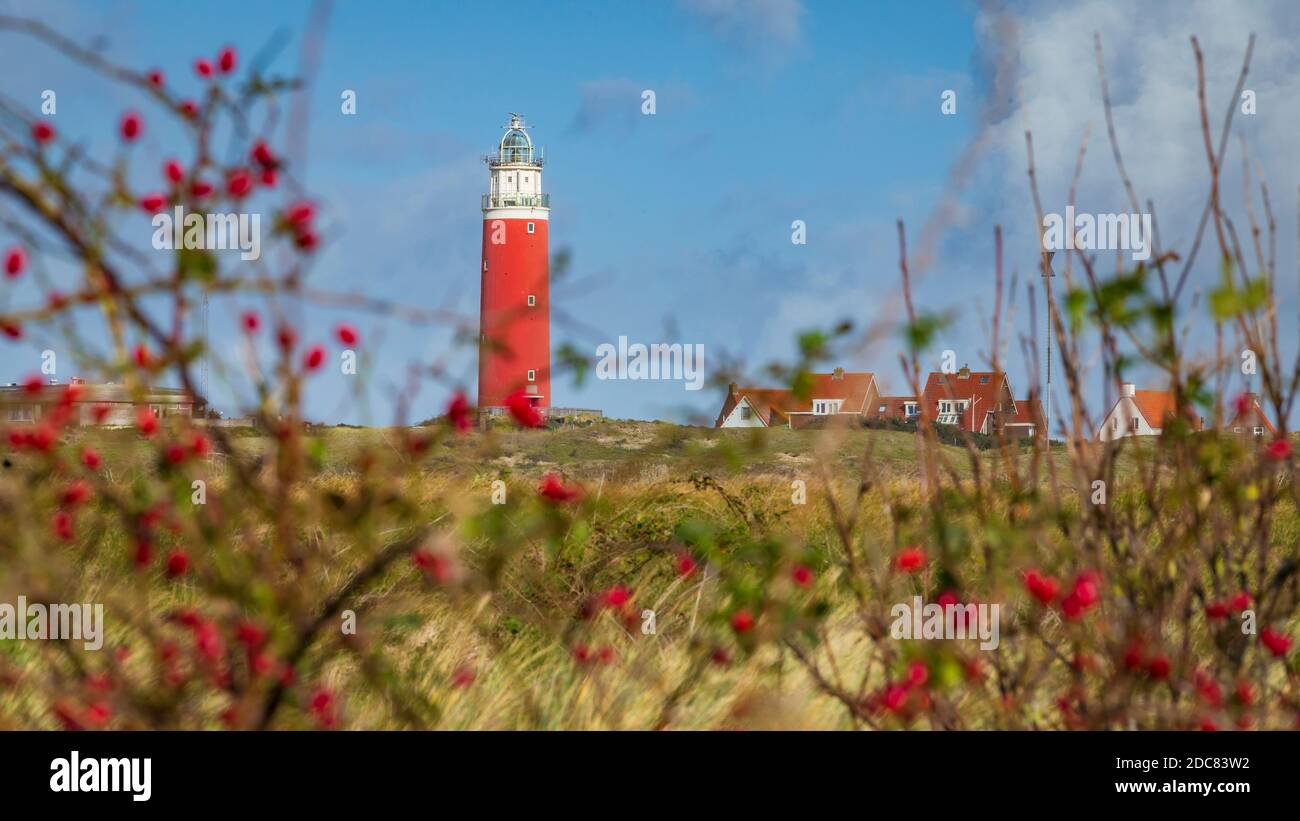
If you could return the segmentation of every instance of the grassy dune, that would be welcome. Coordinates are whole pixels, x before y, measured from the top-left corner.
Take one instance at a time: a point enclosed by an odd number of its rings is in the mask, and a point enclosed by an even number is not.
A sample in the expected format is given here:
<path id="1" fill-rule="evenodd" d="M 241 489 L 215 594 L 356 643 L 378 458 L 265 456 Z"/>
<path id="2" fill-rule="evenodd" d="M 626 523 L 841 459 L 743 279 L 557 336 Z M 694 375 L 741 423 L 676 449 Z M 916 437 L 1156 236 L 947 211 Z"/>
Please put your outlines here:
<path id="1" fill-rule="evenodd" d="M 305 565 L 288 594 L 314 603 L 338 588 L 367 561 L 375 543 L 420 522 L 445 524 L 463 565 L 480 569 L 496 560 L 503 543 L 517 551 L 494 589 L 432 585 L 406 562 L 394 563 L 345 606 L 357 616 L 355 636 L 330 625 L 299 663 L 317 685 L 337 693 L 346 726 L 470 728 L 844 728 L 862 725 L 779 642 L 762 642 L 752 654 L 735 645 L 724 615 L 727 595 L 709 570 L 682 577 L 674 564 L 683 526 L 706 521 L 740 534 L 758 517 L 773 549 L 804 557 L 817 573 L 816 594 L 827 608 L 820 629 L 819 655 L 844 680 L 857 681 L 877 657 L 844 574 L 844 555 L 823 488 L 823 467 L 839 500 L 852 497 L 864 451 L 871 454 L 878 485 L 863 500 L 854 535 L 886 546 L 900 538 L 889 509 L 924 504 L 914 435 L 865 429 L 824 435 L 800 431 L 724 431 L 605 419 L 582 428 L 534 431 L 503 429 L 443 439 L 418 458 L 419 470 L 393 479 L 390 491 L 405 512 L 350 531 L 337 528 L 330 509 L 318 509 L 298 537 L 321 548 L 326 560 Z M 187 726 L 223 727 L 224 696 L 202 689 L 187 695 L 158 684 L 150 655 L 157 638 L 139 625 L 164 623 L 177 608 L 206 605 L 204 595 L 192 584 L 150 585 L 128 561 L 128 536 L 108 519 L 90 519 L 80 546 L 61 552 L 56 569 L 79 581 L 75 600 L 104 601 L 111 614 L 133 613 L 132 626 L 110 623 L 108 645 L 130 649 L 120 666 L 142 686 L 133 697 L 174 705 L 187 698 Z M 362 492 L 359 461 L 376 448 L 402 460 L 396 430 L 334 428 L 315 430 L 304 444 L 316 467 L 311 495 L 347 504 Z M 45 649 L 22 641 L 0 643 L 0 727 L 56 726 L 44 701 Z M 965 687 L 946 691 L 964 726 L 1055 726 L 1052 688 L 1044 687 L 1012 716 L 1003 713 L 994 687 Z M 91 445 L 103 453 L 111 481 L 124 489 L 166 471 L 158 456 L 132 432 L 80 430 L 73 445 Z M 231 432 L 235 454 L 217 454 L 203 469 L 219 504 L 230 458 L 269 472 L 270 441 L 251 430 Z M 535 501 L 537 481 L 556 470 L 585 488 L 586 515 L 563 521 Z M 954 570 L 996 600 L 1022 600 L 1013 575 L 987 573 L 984 554 L 974 550 Z M 629 622 L 604 609 L 586 622 L 575 617 L 584 604 L 614 584 L 630 589 Z M 1012 538 L 1045 558 L 1069 545 L 1019 533 L 1010 509 L 999 517 Z M 1021 601 L 1004 631 L 1040 630 L 1054 640 L 1067 638 L 1061 623 L 1036 623 Z M 303 705 L 307 692 L 290 689 L 291 709 L 277 716 L 273 727 L 314 727 Z M 237 561 L 254 561 L 270 540 L 266 530 L 248 529 Z M 1274 541 L 1293 545 L 1299 531 L 1293 510 L 1285 510 L 1274 527 Z M 0 563 L 0 589 L 8 593 L 40 581 Z M 960 478 L 972 473 L 967 452 L 958 446 L 942 446 L 939 451 Z M 935 680 L 951 685 L 963 675 L 954 657 L 933 659 Z M 1004 641 L 999 662 L 1014 670 L 1029 644 Z M 247 608 L 265 607 L 269 591 L 239 590 Z M 866 590 L 869 607 L 898 600 L 899 591 Z M 1141 506 L 1141 492 L 1118 490 L 1112 504 Z M 864 681 L 863 694 L 889 683 L 878 666 Z M 505 480 L 509 503 L 491 505 L 492 482 Z M 807 504 L 793 503 L 792 481 L 807 482 Z M 26 491 L 0 481 L 0 491 L 13 500 Z M 654 634 L 643 633 L 645 610 L 654 612 Z M 1122 458 L 1120 473 L 1128 472 L 1140 446 Z M 1068 485 L 1064 454 L 1052 453 Z M 990 468 L 995 453 L 978 456 Z"/>

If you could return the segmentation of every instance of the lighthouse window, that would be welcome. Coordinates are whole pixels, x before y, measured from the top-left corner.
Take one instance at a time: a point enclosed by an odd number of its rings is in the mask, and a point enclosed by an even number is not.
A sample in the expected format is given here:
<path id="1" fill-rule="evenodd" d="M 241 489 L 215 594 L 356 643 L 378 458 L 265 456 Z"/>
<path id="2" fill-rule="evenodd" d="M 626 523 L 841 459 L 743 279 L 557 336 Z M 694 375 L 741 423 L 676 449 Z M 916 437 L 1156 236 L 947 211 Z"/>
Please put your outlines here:
<path id="1" fill-rule="evenodd" d="M 527 225 L 527 233 L 531 234 L 535 233 L 535 223 L 529 222 Z"/>
<path id="2" fill-rule="evenodd" d="M 536 371 L 530 368 L 527 372 L 527 381 L 531 382 L 535 381 L 536 377 Z"/>
<path id="3" fill-rule="evenodd" d="M 536 304 L 536 299 L 535 295 L 530 294 L 527 298 L 527 303 L 529 307 L 534 307 Z"/>

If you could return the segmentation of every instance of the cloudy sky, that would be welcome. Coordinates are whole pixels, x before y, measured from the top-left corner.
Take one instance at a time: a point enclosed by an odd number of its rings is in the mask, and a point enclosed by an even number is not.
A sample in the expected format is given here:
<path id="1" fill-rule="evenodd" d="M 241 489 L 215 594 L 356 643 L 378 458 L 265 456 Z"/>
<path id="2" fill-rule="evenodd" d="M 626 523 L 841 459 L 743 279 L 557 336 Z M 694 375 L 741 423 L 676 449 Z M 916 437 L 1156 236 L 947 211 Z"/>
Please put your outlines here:
<path id="1" fill-rule="evenodd" d="M 732 364 L 760 383 L 765 363 L 791 359 L 797 332 L 846 320 L 887 330 L 868 348 L 842 354 L 835 364 L 876 371 L 887 387 L 900 392 L 896 223 L 901 218 L 919 252 L 927 225 L 938 227 L 916 283 L 918 303 L 954 315 L 932 355 L 951 348 L 961 362 L 984 366 L 993 300 L 993 229 L 1000 224 L 1006 237 L 1006 269 L 1021 282 L 1012 320 L 1015 334 L 1031 333 L 1023 283 L 1036 279 L 1035 219 L 1027 181 L 1024 131 L 1032 129 L 1044 208 L 1062 212 L 1081 139 L 1090 134 L 1077 200 L 1080 212 L 1129 212 L 1107 141 L 1092 39 L 1099 32 L 1105 50 L 1118 137 L 1139 199 L 1153 201 L 1164 247 L 1187 249 L 1208 190 L 1190 35 L 1202 40 L 1215 138 L 1251 31 L 1259 35 L 1250 78 L 1258 113 L 1235 118 L 1236 129 L 1268 180 L 1277 222 L 1283 317 L 1296 317 L 1295 194 L 1300 175 L 1298 18 L 1287 3 L 1151 2 L 1111 2 L 977 4 L 776 0 L 666 0 L 617 3 L 480 4 L 440 2 L 338 3 L 328 18 L 304 123 L 285 105 L 277 134 L 281 146 L 305 144 L 293 171 L 322 207 L 326 242 L 309 275 L 315 287 L 459 314 L 472 328 L 479 303 L 480 198 L 489 178 L 480 156 L 496 143 L 509 111 L 523 112 L 548 157 L 543 186 L 552 195 L 551 250 L 569 249 L 573 264 L 551 291 L 557 314 L 553 338 L 590 355 L 604 341 L 702 343 L 711 372 Z M 199 91 L 189 64 L 229 42 L 283 74 L 297 74 L 310 7 L 306 2 L 155 3 L 0 0 L 0 13 L 34 16 L 126 65 L 164 68 L 178 89 Z M 306 337 L 324 341 L 340 316 L 353 320 L 365 335 L 360 376 L 321 374 L 310 385 L 308 414 L 326 422 L 388 423 L 410 367 L 444 363 L 447 377 L 421 387 L 409 414 L 418 419 L 437 413 L 456 384 L 474 394 L 475 352 L 457 343 L 455 329 L 309 305 L 300 309 Z M 0 95 L 35 110 L 43 89 L 58 90 L 57 127 L 101 157 L 117 151 L 112 125 L 125 107 L 150 112 L 145 101 L 14 35 L 0 31 Z M 556 379 L 555 404 L 599 408 L 616 417 L 712 421 L 722 389 L 687 392 L 680 383 Z M 183 149 L 179 133 L 159 121 L 130 158 L 133 184 L 155 186 L 160 160 Z M 0 379 L 12 382 L 37 369 L 40 349 L 58 344 L 36 335 L 29 344 L 5 347 Z M 213 301 L 211 335 L 218 352 L 233 351 L 238 313 L 256 299 Z M 1240 146 L 1235 135 L 1225 162 L 1224 201 L 1239 226 L 1245 226 Z M 234 358 L 212 384 L 218 406 L 233 414 L 247 385 Z M 1014 387 L 1023 395 L 1037 375 L 1014 343 L 1004 353 Z M 122 236 L 149 250 L 149 220 L 135 215 L 118 223 Z M 1190 287 L 1207 288 L 1216 275 L 1212 254 L 1202 254 Z M 26 305 L 39 297 L 28 281 L 4 294 L 5 305 Z M 1093 412 L 1103 403 L 1104 389 L 1091 342 Z M 357 115 L 339 113 L 341 90 L 356 90 Z M 1296 325 L 1285 321 L 1284 354 L 1295 353 Z M 657 113 L 642 115 L 642 91 L 656 92 Z M 807 244 L 790 242 L 795 219 L 807 224 Z M 944 91 L 956 92 L 956 114 L 940 111 Z"/>

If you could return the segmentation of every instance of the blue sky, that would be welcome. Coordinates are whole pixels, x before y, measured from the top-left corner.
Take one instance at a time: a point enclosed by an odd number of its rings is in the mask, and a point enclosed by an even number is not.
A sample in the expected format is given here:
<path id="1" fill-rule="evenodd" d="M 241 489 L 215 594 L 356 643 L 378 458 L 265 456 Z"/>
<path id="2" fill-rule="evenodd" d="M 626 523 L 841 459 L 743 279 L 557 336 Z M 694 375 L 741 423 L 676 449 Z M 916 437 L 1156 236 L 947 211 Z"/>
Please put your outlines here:
<path id="1" fill-rule="evenodd" d="M 860 327 L 897 317 L 898 280 L 895 219 L 904 219 L 914 240 L 940 201 L 962 147 L 984 129 L 989 142 L 918 286 L 918 301 L 957 318 L 938 344 L 974 366 L 984 365 L 992 300 L 992 229 L 1001 223 L 1008 236 L 1007 271 L 1033 275 L 1033 216 L 1024 179 L 1023 124 L 1039 129 L 1046 197 L 1062 197 L 1085 120 L 1094 123 L 1080 209 L 1125 211 L 1098 119 L 1090 31 L 1048 4 L 1015 4 L 1018 102 L 998 103 L 990 120 L 980 105 L 1013 86 L 994 77 L 994 19 L 971 3 L 666 0 L 661 2 L 504 4 L 424 2 L 335 3 L 312 87 L 307 156 L 294 170 L 321 205 L 327 242 L 309 276 L 317 287 L 476 316 L 482 192 L 489 176 L 479 157 L 495 144 L 509 111 L 523 112 L 548 157 L 543 186 L 552 195 L 551 248 L 572 251 L 573 267 L 553 289 L 553 304 L 578 324 L 556 323 L 552 338 L 592 355 L 603 341 L 703 343 L 707 368 L 736 360 L 760 382 L 760 365 L 791 356 L 797 331 L 851 317 Z M 43 17 L 82 43 L 98 35 L 107 56 L 132 66 L 162 66 L 177 87 L 198 92 L 191 62 L 233 42 L 246 62 L 271 42 L 282 42 L 271 65 L 282 74 L 296 73 L 307 2 L 136 3 L 0 2 L 6 12 Z M 423 385 L 409 414 L 416 419 L 438 413 L 455 383 L 474 393 L 474 351 L 455 344 L 452 330 L 308 305 L 299 313 L 307 338 L 325 340 L 337 318 L 347 317 L 363 330 L 363 365 L 357 378 L 328 371 L 312 379 L 307 414 L 323 421 L 384 424 L 392 420 L 394 394 L 412 365 L 446 364 L 446 380 Z M 1158 35 L 1185 52 L 1188 26 L 1206 38 L 1211 92 L 1227 93 L 1241 57 L 1237 28 L 1262 24 L 1265 37 L 1285 41 L 1281 6 L 1264 3 L 1258 20 L 1225 22 L 1211 4 L 1196 4 L 1182 28 L 1174 6 L 1144 22 L 1124 22 L 1113 4 L 1089 3 L 1073 12 L 1114 40 L 1117 120 L 1137 124 L 1158 91 L 1195 82 L 1185 54 L 1166 68 L 1143 65 L 1124 48 L 1127 40 Z M 104 153 L 116 150 L 111 126 L 119 110 L 145 103 L 28 43 L 0 33 L 18 68 L 0 86 L 10 100 L 37 102 L 44 87 L 60 90 L 57 126 Z M 554 385 L 555 404 L 602 408 L 609 416 L 711 421 L 722 399 L 720 389 L 686 392 L 679 383 L 561 379 Z M 1163 232 L 1180 239 L 1174 211 L 1202 198 L 1203 157 L 1165 171 L 1138 160 L 1135 175 L 1154 189 Z M 877 371 L 888 388 L 902 393 L 896 333 L 837 364 Z M 180 149 L 178 134 L 159 123 L 136 150 L 131 176 L 145 186 L 161 159 Z M 258 302 L 241 298 L 212 304 L 213 347 L 231 351 L 238 309 Z M 212 390 L 228 414 L 247 390 L 236 359 Z M 1294 170 L 1280 166 L 1275 198 L 1281 226 L 1294 224 Z M 1258 134 L 1263 160 L 1297 149 L 1295 139 L 1276 124 Z M 37 369 L 37 340 L 3 363 L 7 382 Z M 1288 49 L 1260 46 L 1263 77 L 1294 67 Z M 1013 386 L 1026 393 L 1031 375 L 1014 342 L 1006 352 Z M 1297 99 L 1295 84 L 1276 76 L 1272 121 Z M 148 249 L 149 223 L 142 217 L 120 224 Z M 1278 268 L 1293 271 L 1294 246 L 1282 232 Z M 338 111 L 343 88 L 357 91 L 357 116 Z M 957 115 L 940 114 L 943 90 L 958 91 Z M 641 115 L 641 90 L 656 91 L 657 114 Z M 791 221 L 807 223 L 807 245 L 791 244 Z M 1012 318 L 1017 334 L 1030 332 L 1024 304 Z M 1104 412 L 1099 376 L 1094 413 Z M 1127 134 L 1138 156 L 1146 141 Z M 1066 63 L 1056 52 L 1086 56 Z"/>

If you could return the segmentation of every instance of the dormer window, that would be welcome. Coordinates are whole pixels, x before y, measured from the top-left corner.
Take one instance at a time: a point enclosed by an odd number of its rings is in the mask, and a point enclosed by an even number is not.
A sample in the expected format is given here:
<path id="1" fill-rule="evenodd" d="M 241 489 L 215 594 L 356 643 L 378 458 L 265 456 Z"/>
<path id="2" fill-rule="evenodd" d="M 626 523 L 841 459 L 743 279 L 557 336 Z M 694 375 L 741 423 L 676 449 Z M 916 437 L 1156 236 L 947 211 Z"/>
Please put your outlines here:
<path id="1" fill-rule="evenodd" d="M 814 415 L 830 415 L 839 413 L 844 400 L 840 399 L 813 400 L 813 411 Z"/>

